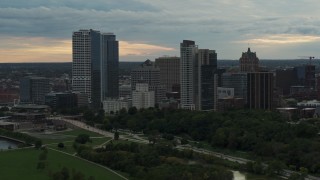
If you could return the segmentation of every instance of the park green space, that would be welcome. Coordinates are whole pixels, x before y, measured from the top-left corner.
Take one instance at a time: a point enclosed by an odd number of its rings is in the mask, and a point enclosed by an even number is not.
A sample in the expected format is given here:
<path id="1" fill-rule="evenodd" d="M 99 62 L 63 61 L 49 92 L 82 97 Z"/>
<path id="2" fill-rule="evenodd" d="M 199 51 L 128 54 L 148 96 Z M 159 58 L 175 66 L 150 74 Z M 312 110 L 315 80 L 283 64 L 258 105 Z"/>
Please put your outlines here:
<path id="1" fill-rule="evenodd" d="M 86 134 L 90 136 L 91 137 L 98 137 L 100 138 L 105 137 L 99 134 L 82 129 L 70 129 L 68 130 L 55 132 L 50 134 L 40 133 L 28 132 L 28 134 L 34 137 L 38 138 L 42 140 L 43 144 L 53 144 L 63 142 L 75 141 L 73 140 L 80 134 Z M 98 140 L 97 142 L 99 143 L 100 141 Z"/>
<path id="2" fill-rule="evenodd" d="M 46 145 L 48 147 L 61 151 L 71 154 L 77 153 L 76 152 L 76 151 L 73 147 L 74 142 L 74 138 L 72 141 L 60 141 L 64 144 L 64 148 L 60 148 L 58 147 L 58 143 L 54 143 Z M 91 137 L 92 141 L 91 143 L 87 143 L 86 145 L 93 147 L 99 146 L 109 141 L 112 138 L 104 137 L 98 138 L 92 138 Z"/>
<path id="3" fill-rule="evenodd" d="M 48 163 L 46 169 L 42 170 L 37 170 L 38 157 L 41 152 L 42 151 L 31 148 L 29 149 L 24 149 L 9 151 L 0 152 L 0 167 L 1 180 L 6 180 L 21 179 L 22 177 L 26 180 L 44 179 L 51 179 L 48 175 L 49 171 L 54 172 L 61 170 L 61 168 L 66 167 L 71 171 L 74 170 L 82 172 L 86 177 L 93 176 L 97 180 L 103 180 L 108 179 L 117 180 L 122 178 L 108 170 L 99 166 L 83 160 L 79 159 L 75 157 L 48 149 L 47 161 Z"/>
<path id="4" fill-rule="evenodd" d="M 91 137 L 99 137 L 103 136 L 101 135 L 100 134 L 85 130 L 86 129 L 74 129 L 65 131 L 57 132 L 57 134 L 61 134 L 66 135 L 76 136 L 80 134 L 86 134 L 90 136 Z"/>

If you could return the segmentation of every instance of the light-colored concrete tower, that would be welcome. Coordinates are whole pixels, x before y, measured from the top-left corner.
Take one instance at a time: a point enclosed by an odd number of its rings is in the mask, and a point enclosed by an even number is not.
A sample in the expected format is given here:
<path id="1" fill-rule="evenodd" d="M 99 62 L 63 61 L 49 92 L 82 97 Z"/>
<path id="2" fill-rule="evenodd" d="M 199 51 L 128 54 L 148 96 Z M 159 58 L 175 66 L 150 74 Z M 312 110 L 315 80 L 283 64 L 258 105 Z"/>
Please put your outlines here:
<path id="1" fill-rule="evenodd" d="M 88 97 L 90 103 L 91 101 L 91 80 L 92 76 L 91 61 L 91 34 L 92 30 L 78 30 L 80 31 L 73 32 L 72 39 L 73 60 L 72 67 L 72 90 L 75 91 L 86 94 Z"/>
<path id="2" fill-rule="evenodd" d="M 149 87 L 147 83 L 137 83 L 136 86 L 136 91 L 135 89 L 132 93 L 132 106 L 137 108 L 137 109 L 153 107 L 155 106 L 155 92 L 149 90 Z"/>
<path id="3" fill-rule="evenodd" d="M 118 41 L 116 40 L 116 36 L 112 33 L 100 33 L 100 31 L 91 30 L 91 29 L 89 30 L 81 30 L 74 32 L 72 36 L 73 48 L 72 78 L 72 87 L 73 91 L 76 91 L 87 95 L 89 101 L 93 107 L 98 108 L 102 108 L 102 101 L 108 98 L 119 98 L 118 68 L 119 64 Z"/>
<path id="4" fill-rule="evenodd" d="M 198 47 L 195 43 L 194 41 L 187 40 L 183 40 L 183 41 L 180 45 L 180 53 L 181 57 L 180 62 L 180 73 L 181 99 L 180 108 L 185 109 L 194 110 L 196 109 L 195 104 L 195 100 L 194 93 L 195 95 L 194 83 L 197 77 L 195 75 L 194 77 L 195 65 L 197 63 L 196 58 Z"/>

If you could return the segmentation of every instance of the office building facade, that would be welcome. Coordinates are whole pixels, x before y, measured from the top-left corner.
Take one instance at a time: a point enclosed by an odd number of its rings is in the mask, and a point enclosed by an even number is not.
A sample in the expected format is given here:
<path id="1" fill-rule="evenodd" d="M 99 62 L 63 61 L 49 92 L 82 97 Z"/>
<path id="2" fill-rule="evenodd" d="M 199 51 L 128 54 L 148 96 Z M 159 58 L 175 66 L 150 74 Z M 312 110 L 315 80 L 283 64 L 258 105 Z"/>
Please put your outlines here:
<path id="1" fill-rule="evenodd" d="M 180 108 L 184 109 L 195 110 L 216 110 L 217 102 L 217 87 L 218 83 L 217 66 L 217 54 L 214 50 L 204 49 L 198 49 L 198 47 L 194 41 L 184 40 L 180 45 L 180 52 L 181 56 L 180 65 L 180 84 L 181 88 L 180 103 Z"/>
<path id="2" fill-rule="evenodd" d="M 20 102 L 23 103 L 29 103 L 42 105 L 45 104 L 45 95 L 49 93 L 50 92 L 50 88 L 49 79 L 42 77 L 23 77 L 25 78 L 20 79 Z"/>
<path id="3" fill-rule="evenodd" d="M 102 101 L 107 98 L 119 98 L 119 81 L 118 77 L 119 61 L 119 55 L 118 42 L 115 35 L 111 33 L 100 33 L 100 31 L 90 30 L 80 30 L 73 33 L 72 37 L 73 47 L 72 79 L 72 87 L 73 91 L 75 91 L 89 95 L 88 96 L 88 100 L 94 107 L 99 108 L 102 106 Z"/>
<path id="4" fill-rule="evenodd" d="M 161 86 L 160 81 L 160 70 L 159 68 L 155 66 L 154 62 L 150 61 L 151 60 L 146 60 L 142 65 L 141 63 L 140 67 L 136 68 L 131 71 L 131 88 L 133 92 L 137 89 L 136 84 L 141 83 L 142 83 L 148 84 L 148 89 L 155 92 L 155 99 L 156 103 L 160 103 L 164 98 L 165 100 L 165 90 L 163 86 Z"/>
<path id="5" fill-rule="evenodd" d="M 206 110 L 204 111 L 212 110 L 216 110 L 217 106 L 217 88 L 218 84 L 217 63 L 217 54 L 214 50 L 204 49 L 199 49 L 197 53 L 197 62 L 195 74 L 196 79 L 195 82 L 195 91 L 196 109 L 199 110 Z"/>
<path id="6" fill-rule="evenodd" d="M 179 71 L 180 65 L 180 58 L 178 57 L 160 57 L 156 59 L 155 60 L 155 64 L 160 70 L 160 84 L 165 87 L 166 92 L 172 92 L 176 89 L 173 87 L 180 86 L 180 69 Z"/>
<path id="7" fill-rule="evenodd" d="M 222 87 L 227 88 L 233 88 L 234 90 L 234 97 L 237 98 L 243 98 L 245 101 L 246 104 L 247 94 L 247 74 L 245 73 L 225 73 L 223 74 L 222 75 Z"/>
<path id="8" fill-rule="evenodd" d="M 274 80 L 273 73 L 269 72 L 250 72 L 252 73 L 247 73 L 247 102 L 248 108 L 253 109 L 260 109 L 271 110 L 273 107 L 273 94 Z"/>
<path id="9" fill-rule="evenodd" d="M 256 54 L 256 52 L 251 52 L 250 48 L 249 47 L 247 52 L 243 52 L 241 58 L 239 59 L 240 65 L 240 72 L 258 72 L 259 70 L 259 60 Z"/>
<path id="10" fill-rule="evenodd" d="M 153 107 L 155 107 L 155 91 L 151 91 L 149 88 L 149 85 L 146 83 L 138 83 L 136 84 L 136 88 L 132 93 L 132 106 L 137 108 L 138 109 Z"/>

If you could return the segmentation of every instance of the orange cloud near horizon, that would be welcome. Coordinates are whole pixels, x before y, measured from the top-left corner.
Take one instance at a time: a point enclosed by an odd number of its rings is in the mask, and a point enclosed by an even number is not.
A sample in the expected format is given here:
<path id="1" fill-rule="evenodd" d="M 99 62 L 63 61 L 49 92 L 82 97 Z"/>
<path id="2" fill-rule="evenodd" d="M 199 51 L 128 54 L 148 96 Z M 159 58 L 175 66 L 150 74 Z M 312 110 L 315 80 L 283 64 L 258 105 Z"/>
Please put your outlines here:
<path id="1" fill-rule="evenodd" d="M 4 63 L 31 62 L 72 62 L 72 44 L 71 40 L 61 39 L 56 39 L 40 37 L 6 37 L 1 40 L 0 49 L 0 63 Z M 148 56 L 153 54 L 158 53 L 169 51 L 173 51 L 176 49 L 162 46 L 155 45 L 143 43 L 130 42 L 126 41 L 120 41 L 119 44 L 120 57 L 137 56 Z"/>
<path id="2" fill-rule="evenodd" d="M 241 41 L 237 41 L 234 43 L 247 43 L 266 46 L 281 45 L 295 44 L 308 43 L 319 41 L 320 41 L 320 36 L 307 35 L 295 34 L 277 34 L 275 35 L 265 35 L 257 38 L 253 38 Z"/>

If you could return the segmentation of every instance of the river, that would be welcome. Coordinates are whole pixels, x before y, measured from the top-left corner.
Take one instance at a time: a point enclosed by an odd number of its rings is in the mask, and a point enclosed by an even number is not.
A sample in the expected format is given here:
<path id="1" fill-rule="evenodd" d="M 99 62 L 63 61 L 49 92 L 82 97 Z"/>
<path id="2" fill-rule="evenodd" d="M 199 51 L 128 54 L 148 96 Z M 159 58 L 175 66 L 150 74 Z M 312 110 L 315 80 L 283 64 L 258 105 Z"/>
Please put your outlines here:
<path id="1" fill-rule="evenodd" d="M 231 171 L 233 172 L 234 180 L 246 180 L 246 176 L 238 171 Z"/>
<path id="2" fill-rule="evenodd" d="M 19 143 L 11 141 L 12 140 L 8 140 L 6 139 L 0 138 L 0 150 L 4 150 L 9 149 L 10 146 L 12 149 L 13 149 L 18 147 Z"/>

